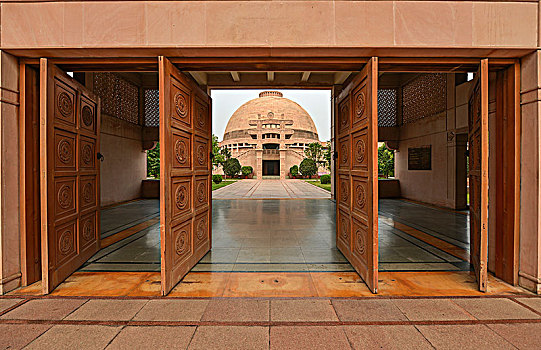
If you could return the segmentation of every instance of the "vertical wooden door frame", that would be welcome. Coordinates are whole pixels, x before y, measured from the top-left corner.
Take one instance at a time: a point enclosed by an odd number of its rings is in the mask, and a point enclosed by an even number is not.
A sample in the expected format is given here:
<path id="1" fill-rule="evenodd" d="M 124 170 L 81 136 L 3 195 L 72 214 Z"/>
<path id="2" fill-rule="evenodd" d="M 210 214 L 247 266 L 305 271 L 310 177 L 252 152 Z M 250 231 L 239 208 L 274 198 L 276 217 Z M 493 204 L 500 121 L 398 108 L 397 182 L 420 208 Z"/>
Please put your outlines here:
<path id="1" fill-rule="evenodd" d="M 495 177 L 496 189 L 494 193 L 495 197 L 492 201 L 496 207 L 494 234 L 495 239 L 494 246 L 495 251 L 494 272 L 495 276 L 515 286 L 518 282 L 520 215 L 520 171 L 521 137 L 520 88 L 520 64 L 517 60 L 514 64 L 496 72 L 495 100 L 496 106 L 495 115 L 496 131 L 495 135 L 489 135 L 490 141 L 495 143 L 496 153 L 492 161 L 496 162 L 496 173 L 491 175 Z"/>
<path id="2" fill-rule="evenodd" d="M 488 184 L 489 178 L 488 159 L 489 155 L 488 132 L 488 59 L 481 59 L 477 71 L 474 77 L 468 101 L 468 131 L 469 153 L 470 213 L 470 263 L 473 268 L 479 291 L 486 292 L 488 279 Z"/>
<path id="3" fill-rule="evenodd" d="M 26 286 L 41 279 L 40 216 L 40 206 L 39 159 L 39 70 L 21 62 L 19 66 L 19 79 L 20 95 L 19 118 L 19 199 L 20 212 L 19 223 L 20 234 L 21 280 L 22 286 Z"/>

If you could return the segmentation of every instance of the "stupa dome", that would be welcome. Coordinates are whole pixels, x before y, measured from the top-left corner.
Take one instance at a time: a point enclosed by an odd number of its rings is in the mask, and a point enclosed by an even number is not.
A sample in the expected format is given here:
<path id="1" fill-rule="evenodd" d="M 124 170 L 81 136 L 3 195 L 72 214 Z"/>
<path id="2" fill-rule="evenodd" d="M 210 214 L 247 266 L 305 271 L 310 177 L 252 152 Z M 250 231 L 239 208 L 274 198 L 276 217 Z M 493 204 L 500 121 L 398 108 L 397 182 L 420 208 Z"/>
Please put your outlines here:
<path id="1" fill-rule="evenodd" d="M 229 140 L 243 137 L 245 132 L 250 129 L 254 129 L 255 125 L 249 125 L 255 120 L 261 119 L 272 120 L 287 120 L 292 121 L 292 125 L 288 123 L 287 128 L 295 130 L 298 136 L 318 140 L 318 136 L 316 127 L 311 117 L 306 110 L 297 103 L 287 98 L 284 98 L 282 93 L 277 91 L 265 91 L 260 93 L 258 98 L 253 99 L 245 103 L 235 111 L 229 120 L 224 133 L 224 140 Z M 296 138 L 294 132 L 292 138 Z"/>

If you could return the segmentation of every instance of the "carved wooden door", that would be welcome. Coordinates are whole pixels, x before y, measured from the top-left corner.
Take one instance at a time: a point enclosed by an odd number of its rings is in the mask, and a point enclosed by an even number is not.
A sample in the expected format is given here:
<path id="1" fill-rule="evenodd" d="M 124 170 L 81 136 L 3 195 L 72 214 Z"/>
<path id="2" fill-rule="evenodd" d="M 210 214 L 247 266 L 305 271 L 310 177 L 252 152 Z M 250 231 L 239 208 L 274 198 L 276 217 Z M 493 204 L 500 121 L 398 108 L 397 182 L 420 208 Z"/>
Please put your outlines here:
<path id="1" fill-rule="evenodd" d="M 488 237 L 488 150 L 488 59 L 483 59 L 474 78 L 469 103 L 469 132 L 468 136 L 469 148 L 469 185 L 470 201 L 469 205 L 470 211 L 470 258 L 478 284 L 479 290 L 483 292 L 487 290 Z"/>
<path id="2" fill-rule="evenodd" d="M 358 75 L 346 88 L 340 95 L 338 101 L 337 120 L 335 124 L 338 158 L 337 170 L 338 176 L 336 189 L 337 193 L 337 228 L 336 245 L 353 266 L 373 293 L 377 293 L 378 279 L 378 191 L 377 174 L 378 170 L 377 161 L 377 108 L 378 64 L 377 58 L 371 58 Z"/>
<path id="3" fill-rule="evenodd" d="M 161 262 L 161 295 L 166 295 L 211 248 L 211 180 L 211 164 L 210 160 L 211 144 L 211 102 L 210 97 L 182 73 L 167 58 L 159 57 L 160 152 L 160 206 Z"/>
<path id="4" fill-rule="evenodd" d="M 40 59 L 40 144 L 41 206 L 42 286 L 44 295 L 49 293 L 59 284 L 99 250 L 100 215 L 99 198 L 99 163 L 96 156 L 99 151 L 99 135 L 100 113 L 99 98 L 46 59 Z"/>

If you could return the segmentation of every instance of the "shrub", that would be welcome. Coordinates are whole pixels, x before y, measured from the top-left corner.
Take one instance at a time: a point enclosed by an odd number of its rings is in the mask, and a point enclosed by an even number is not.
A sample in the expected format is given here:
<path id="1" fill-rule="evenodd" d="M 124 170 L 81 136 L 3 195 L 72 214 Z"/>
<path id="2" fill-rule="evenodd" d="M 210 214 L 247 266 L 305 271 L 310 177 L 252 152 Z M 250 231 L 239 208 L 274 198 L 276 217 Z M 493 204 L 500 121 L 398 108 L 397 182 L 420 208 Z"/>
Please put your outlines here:
<path id="1" fill-rule="evenodd" d="M 296 165 L 292 165 L 294 166 L 290 167 L 289 172 L 290 170 L 290 175 L 294 177 L 298 175 L 299 171 L 299 167 Z"/>
<path id="2" fill-rule="evenodd" d="M 299 169 L 300 173 L 304 176 L 308 176 L 309 177 L 315 175 L 317 172 L 317 166 L 314 160 L 308 158 L 304 158 L 299 167 Z"/>
<path id="3" fill-rule="evenodd" d="M 227 160 L 226 160 L 223 166 L 224 173 L 229 177 L 233 177 L 238 174 L 241 169 L 241 166 L 239 161 L 235 158 L 231 158 Z"/>
<path id="4" fill-rule="evenodd" d="M 322 184 L 329 184 L 331 183 L 331 179 L 330 175 L 322 175 L 320 178 L 321 185 Z"/>
<path id="5" fill-rule="evenodd" d="M 216 184 L 218 184 L 222 182 L 222 175 L 220 175 L 216 174 L 218 175 L 213 175 L 212 177 L 212 181 Z"/>
<path id="6" fill-rule="evenodd" d="M 241 171 L 242 175 L 246 176 L 252 174 L 253 172 L 253 168 L 250 166 L 242 166 Z"/>

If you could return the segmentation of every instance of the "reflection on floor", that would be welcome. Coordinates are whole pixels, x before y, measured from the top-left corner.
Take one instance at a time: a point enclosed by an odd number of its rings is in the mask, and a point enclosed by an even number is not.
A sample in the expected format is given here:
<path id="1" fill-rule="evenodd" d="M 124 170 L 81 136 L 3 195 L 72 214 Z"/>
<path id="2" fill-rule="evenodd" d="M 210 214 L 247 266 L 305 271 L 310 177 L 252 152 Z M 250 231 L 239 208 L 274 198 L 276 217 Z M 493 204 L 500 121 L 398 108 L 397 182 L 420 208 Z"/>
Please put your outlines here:
<path id="1" fill-rule="evenodd" d="M 159 199 L 142 199 L 106 208 L 101 210 L 101 237 L 105 238 L 112 235 L 143 222 L 144 222 L 159 215 Z"/>
<path id="2" fill-rule="evenodd" d="M 192 271 L 197 272 L 354 272 L 353 268 L 335 247 L 335 203 L 329 200 L 308 199 L 304 200 L 267 200 L 213 200 L 213 248 Z M 468 234 L 469 219 L 467 215 L 401 200 L 386 199 L 380 201 L 379 236 L 379 271 L 456 271 L 469 269 Z M 160 248 L 159 225 L 155 217 L 159 206 L 157 201 L 149 200 L 126 204 L 102 211 L 102 220 L 108 233 L 123 226 L 119 235 L 138 223 L 143 228 L 134 234 L 103 249 L 94 256 L 82 267 L 81 271 L 160 271 Z M 140 213 L 148 214 L 145 218 L 152 217 L 155 223 L 147 227 L 141 223 Z M 112 223 L 116 217 L 120 221 L 114 229 Z"/>
<path id="3" fill-rule="evenodd" d="M 381 199 L 379 203 L 379 267 L 381 271 L 415 271 L 420 270 L 433 271 L 440 270 L 444 271 L 463 270 L 469 270 L 469 216 L 449 210 L 436 208 L 404 200 L 390 199 Z"/>

